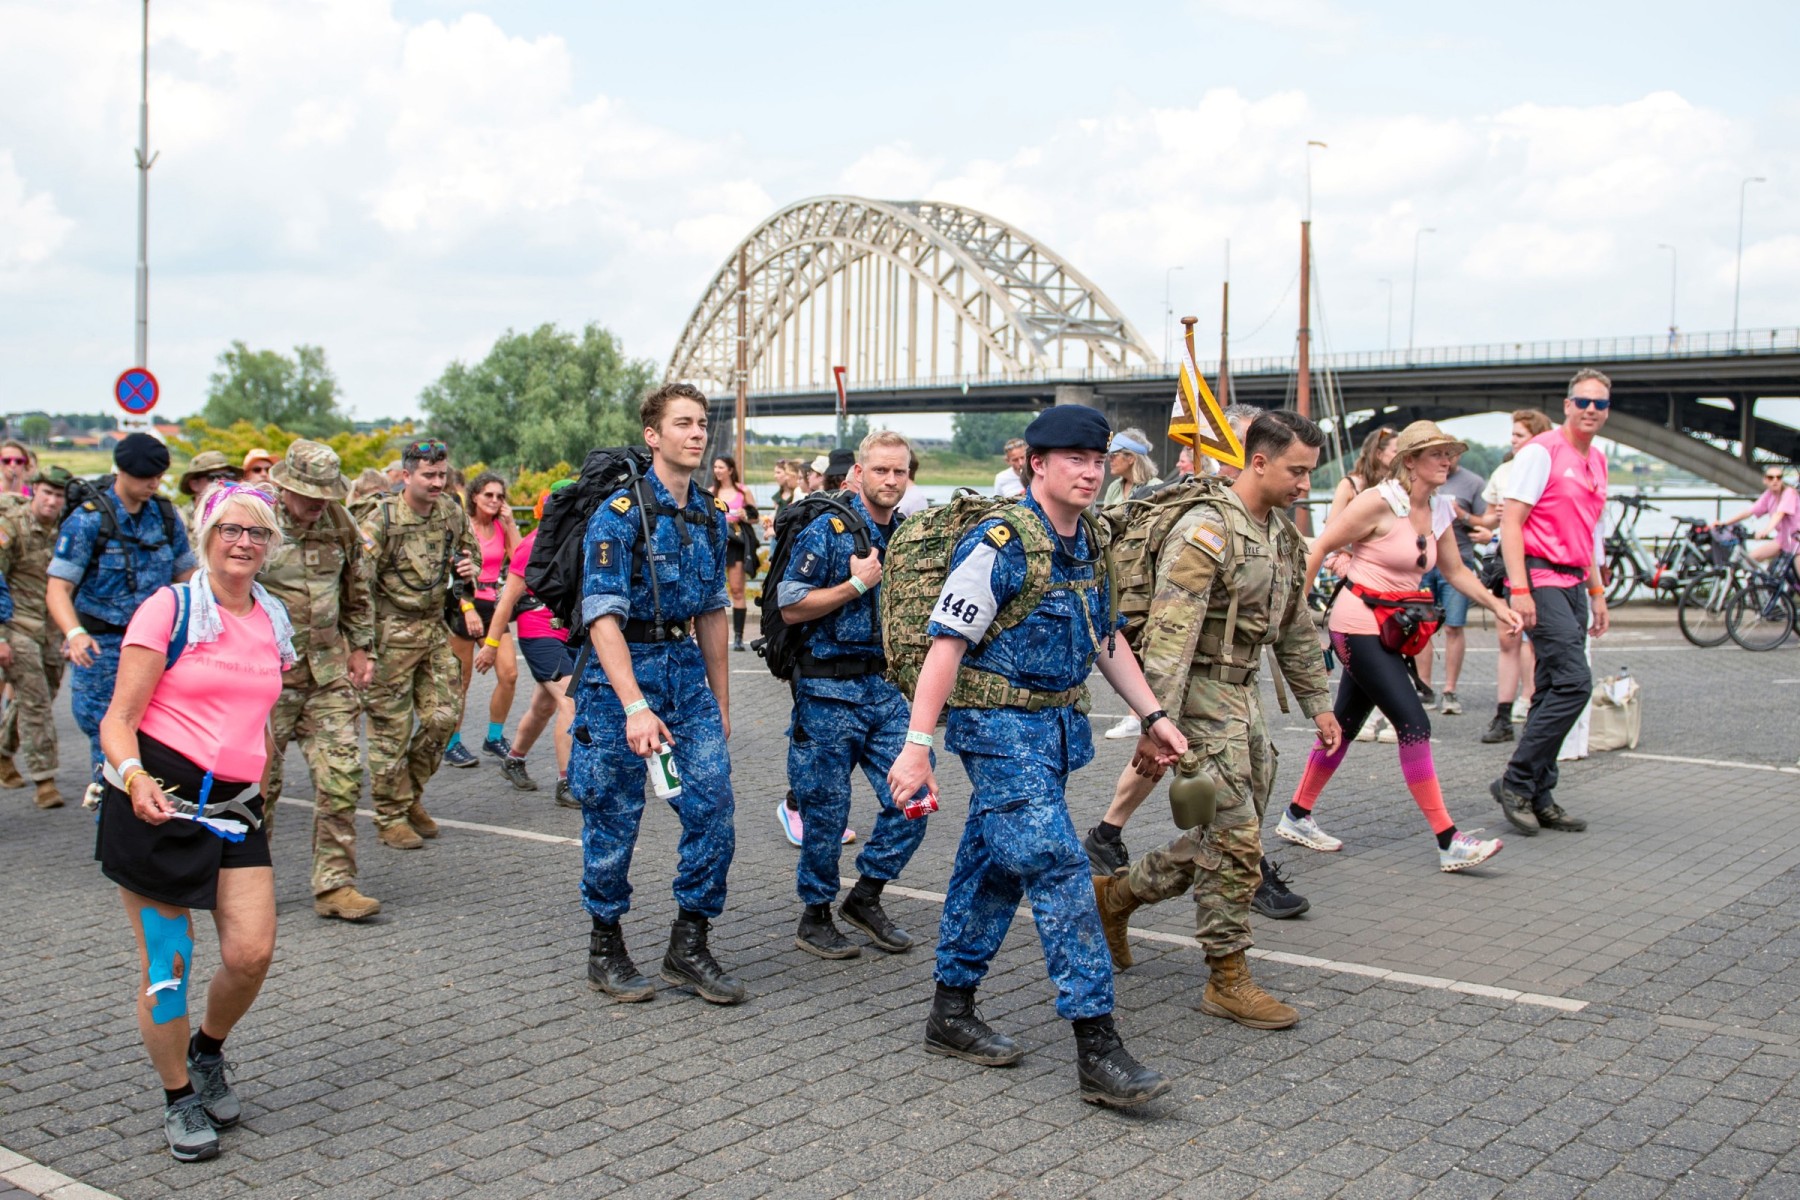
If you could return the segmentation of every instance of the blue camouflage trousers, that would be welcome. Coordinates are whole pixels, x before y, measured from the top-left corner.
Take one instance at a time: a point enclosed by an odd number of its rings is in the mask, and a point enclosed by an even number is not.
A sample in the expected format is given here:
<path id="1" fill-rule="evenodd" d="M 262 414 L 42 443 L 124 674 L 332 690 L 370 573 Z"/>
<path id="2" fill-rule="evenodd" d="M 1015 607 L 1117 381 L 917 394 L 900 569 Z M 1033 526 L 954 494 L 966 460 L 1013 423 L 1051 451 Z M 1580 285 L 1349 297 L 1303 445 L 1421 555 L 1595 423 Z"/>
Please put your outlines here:
<path id="1" fill-rule="evenodd" d="M 100 781 L 103 756 L 100 743 L 100 723 L 109 707 L 114 691 L 123 637 L 122 633 L 92 635 L 95 645 L 93 664 L 87 667 L 71 664 L 70 689 L 72 711 L 79 728 L 90 738 L 90 760 L 93 781 Z"/>
<path id="2" fill-rule="evenodd" d="M 635 679 L 651 710 L 669 729 L 682 791 L 671 802 L 682 827 L 673 893 L 678 906 L 713 919 L 723 912 L 728 873 L 735 849 L 734 808 L 729 759 L 719 705 L 707 684 L 702 656 L 691 640 L 668 644 L 631 644 Z M 590 915 L 615 923 L 629 910 L 632 890 L 628 874 L 646 799 L 647 764 L 626 746 L 623 706 L 596 663 L 585 670 L 578 695 L 568 781 L 583 810 L 583 903 Z"/>
<path id="3" fill-rule="evenodd" d="M 1102 1016 L 1115 1008 L 1112 968 L 1095 901 L 1087 857 L 1077 837 L 1064 800 L 1065 776 L 1028 760 L 965 753 L 960 756 L 973 786 L 968 820 L 956 854 L 941 923 L 934 979 L 948 988 L 970 989 L 978 986 L 1003 941 L 1021 897 L 1028 895 L 1050 978 L 1057 988 L 1056 1010 L 1065 1020 Z"/>
<path id="4" fill-rule="evenodd" d="M 886 774 L 904 746 L 910 706 L 899 690 L 885 687 L 882 698 L 870 704 L 801 694 L 796 700 L 788 760 L 788 779 L 803 818 L 803 842 L 796 869 L 797 894 L 804 905 L 829 904 L 838 892 L 841 839 L 848 822 L 851 799 L 851 771 L 860 765 L 881 807 L 873 832 L 854 864 L 862 877 L 891 882 L 903 871 L 924 838 L 928 818 L 908 820 L 895 803 L 887 785 Z"/>

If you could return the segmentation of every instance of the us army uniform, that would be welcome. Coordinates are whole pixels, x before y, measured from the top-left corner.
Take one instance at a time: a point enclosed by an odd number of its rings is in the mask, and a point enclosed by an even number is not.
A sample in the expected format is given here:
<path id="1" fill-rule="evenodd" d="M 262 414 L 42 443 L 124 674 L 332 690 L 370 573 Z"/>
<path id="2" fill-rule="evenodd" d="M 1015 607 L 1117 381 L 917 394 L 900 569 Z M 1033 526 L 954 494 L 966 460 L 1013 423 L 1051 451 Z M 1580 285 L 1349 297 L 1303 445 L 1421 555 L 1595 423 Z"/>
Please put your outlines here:
<path id="1" fill-rule="evenodd" d="M 1304 543 L 1286 515 L 1272 511 L 1266 528 L 1252 518 L 1234 491 L 1223 490 L 1217 499 L 1198 504 L 1172 528 L 1157 562 L 1157 587 L 1144 632 L 1140 656 L 1147 682 L 1188 739 L 1191 753 L 1218 788 L 1214 822 L 1187 832 L 1132 864 L 1128 877 L 1130 892 L 1144 904 L 1172 898 L 1193 887 L 1197 909 L 1197 939 L 1211 959 L 1250 948 L 1249 904 L 1260 881 L 1260 823 L 1273 786 L 1277 751 L 1268 737 L 1255 680 L 1265 647 L 1270 645 L 1307 718 L 1330 710 L 1326 668 L 1305 598 Z"/>
<path id="2" fill-rule="evenodd" d="M 280 502 L 274 505 L 283 538 L 270 553 L 259 577 L 265 588 L 285 605 L 294 626 L 295 666 L 284 674 L 282 691 L 271 716 L 274 744 L 264 809 L 270 824 L 284 784 L 283 758 L 288 744 L 297 735 L 313 780 L 315 799 L 311 888 L 316 897 L 356 882 L 354 814 L 362 783 L 361 758 L 357 726 L 362 702 L 348 675 L 351 650 L 373 651 L 374 621 L 368 565 L 356 526 L 341 504 L 333 501 L 309 529 L 300 527 Z"/>
<path id="3" fill-rule="evenodd" d="M 47 616 L 46 598 L 48 571 L 59 535 L 56 523 L 44 524 L 32 515 L 27 503 L 9 504 L 0 516 L 0 586 L 10 591 L 10 616 L 0 622 L 0 642 L 11 644 L 12 664 L 4 676 L 13 689 L 13 701 L 0 721 L 0 757 L 9 761 L 22 754 L 25 778 L 39 782 L 53 779 L 59 765 L 52 704 L 63 677 L 62 635 Z"/>
<path id="4" fill-rule="evenodd" d="M 788 779 L 803 816 L 803 843 L 796 870 L 797 893 L 803 905 L 828 905 L 838 896 L 841 839 L 849 817 L 852 771 L 860 764 L 881 808 L 873 833 L 855 862 L 865 894 L 880 895 L 879 885 L 899 877 L 925 835 L 926 819 L 908 820 L 895 803 L 885 778 L 904 746 L 910 711 L 906 697 L 880 673 L 885 669 L 877 585 L 816 621 L 796 666 L 794 717 L 789 729 Z M 797 604 L 816 588 L 840 585 L 850 579 L 855 543 L 842 518 L 825 513 L 798 533 L 776 596 L 780 606 Z M 878 558 L 884 558 L 892 525 L 876 525 L 859 495 L 848 491 L 841 494 L 866 524 L 870 543 Z"/>
<path id="5" fill-rule="evenodd" d="M 1028 895 L 1061 1017 L 1071 1020 L 1106 1016 L 1114 1007 L 1112 970 L 1089 879 L 1089 866 L 1064 801 L 1066 778 L 1093 758 L 1085 680 L 1108 635 L 1108 596 L 1091 560 L 1099 557 L 1085 524 L 1072 542 L 1064 538 L 1053 556 L 1049 590 L 1037 609 L 982 645 L 997 611 L 1024 590 L 1028 560 L 1011 527 L 997 519 L 982 522 L 960 539 L 928 633 L 959 637 L 971 644 L 962 668 L 977 673 L 989 701 L 978 707 L 950 707 L 946 720 L 945 748 L 959 754 L 972 785 L 967 823 L 956 855 L 942 917 L 934 978 L 943 987 L 976 989 L 1000 947 L 1022 896 Z M 1029 495 L 1020 502 L 1057 538 L 1040 506 Z"/>
<path id="6" fill-rule="evenodd" d="M 688 629 L 692 618 L 730 606 L 725 584 L 726 521 L 723 507 L 705 490 L 691 485 L 680 516 L 652 516 L 652 545 L 644 552 L 641 515 L 629 490 L 616 493 L 596 509 L 585 530 L 581 620 L 586 626 L 606 616 L 619 620 L 630 651 L 635 679 L 645 701 L 669 731 L 682 790 L 672 802 L 682 827 L 673 892 L 680 909 L 710 919 L 722 914 L 735 843 L 733 793 L 721 709 L 708 683 L 702 654 Z M 598 921 L 616 924 L 629 909 L 632 890 L 628 875 L 645 801 L 646 764 L 627 747 L 624 709 L 597 658 L 591 653 L 579 681 L 569 771 L 570 788 L 583 807 L 583 903 Z M 673 497 L 652 472 L 644 477 L 654 505 L 676 512 Z M 660 593 L 660 626 L 647 572 L 654 570 Z"/>
<path id="7" fill-rule="evenodd" d="M 436 831 L 420 805 L 422 794 L 463 714 L 459 672 L 442 618 L 445 593 L 454 577 L 453 565 L 464 552 L 479 560 L 480 553 L 464 510 L 451 495 L 440 495 L 429 513 L 420 517 L 399 493 L 382 496 L 363 518 L 361 529 L 371 568 L 376 666 L 367 699 L 368 758 L 375 823 L 381 831 L 405 825 L 416 808 L 414 824 Z"/>
<path id="8" fill-rule="evenodd" d="M 75 584 L 73 600 L 79 624 L 95 640 L 93 664 L 71 667 L 71 704 L 77 724 L 90 739 L 92 771 L 97 782 L 103 758 L 99 741 L 99 724 L 111 702 L 124 632 L 136 609 L 158 590 L 195 569 L 198 563 L 182 523 L 163 499 L 151 498 L 134 516 L 126 511 L 116 492 L 110 488 L 99 497 L 85 503 L 64 521 L 46 575 Z M 102 538 L 101 504 L 110 505 L 118 534 Z"/>

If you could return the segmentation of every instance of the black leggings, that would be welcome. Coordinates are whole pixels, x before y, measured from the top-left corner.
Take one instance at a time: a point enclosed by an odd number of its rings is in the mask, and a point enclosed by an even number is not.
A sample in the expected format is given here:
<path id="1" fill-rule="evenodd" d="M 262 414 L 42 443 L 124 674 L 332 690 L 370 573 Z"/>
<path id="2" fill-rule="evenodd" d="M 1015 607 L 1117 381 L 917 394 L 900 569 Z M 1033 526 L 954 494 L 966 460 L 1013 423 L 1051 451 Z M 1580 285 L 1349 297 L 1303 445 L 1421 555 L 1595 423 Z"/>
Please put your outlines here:
<path id="1" fill-rule="evenodd" d="M 1383 647 L 1377 635 L 1345 634 L 1334 631 L 1330 634 L 1334 648 L 1345 668 L 1333 710 L 1346 738 L 1354 738 L 1374 710 L 1378 708 L 1395 728 L 1400 745 L 1428 743 L 1432 727 L 1402 656 Z"/>

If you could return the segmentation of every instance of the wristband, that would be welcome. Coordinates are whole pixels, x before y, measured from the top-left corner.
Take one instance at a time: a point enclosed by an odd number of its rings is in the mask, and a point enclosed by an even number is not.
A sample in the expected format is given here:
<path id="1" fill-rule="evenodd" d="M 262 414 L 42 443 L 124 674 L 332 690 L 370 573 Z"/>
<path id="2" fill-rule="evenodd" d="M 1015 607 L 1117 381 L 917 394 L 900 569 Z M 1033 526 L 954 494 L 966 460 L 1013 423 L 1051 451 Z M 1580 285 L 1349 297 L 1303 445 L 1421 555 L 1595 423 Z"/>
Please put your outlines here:
<path id="1" fill-rule="evenodd" d="M 90 636 L 83 626 L 78 625 L 68 630 L 64 635 L 66 640 L 71 639 L 76 636 Z"/>
<path id="2" fill-rule="evenodd" d="M 869 586 L 853 575 L 848 581 L 859 596 L 865 595 L 869 590 Z"/>
<path id="3" fill-rule="evenodd" d="M 648 710 L 650 707 L 647 700 L 641 699 L 628 705 L 624 709 L 624 716 L 629 717 L 639 712 Z"/>
<path id="4" fill-rule="evenodd" d="M 115 771 L 122 778 L 133 769 L 143 769 L 141 759 L 134 757 L 130 757 L 117 764 Z"/>
<path id="5" fill-rule="evenodd" d="M 1590 597 L 1601 597 L 1605 595 L 1605 588 L 1601 587 L 1595 587 L 1591 586 L 1587 588 L 1587 592 Z"/>
<path id="6" fill-rule="evenodd" d="M 1510 595 L 1520 595 L 1529 594 L 1532 589 L 1528 586 L 1523 586 L 1509 585 L 1508 590 Z"/>
<path id="7" fill-rule="evenodd" d="M 469 601 L 465 600 L 460 602 L 460 608 L 462 612 L 467 613 L 475 610 L 475 605 Z"/>
<path id="8" fill-rule="evenodd" d="M 1159 709 L 1142 717 L 1140 723 L 1142 731 L 1147 732 L 1159 721 L 1168 718 L 1165 710 Z"/>
<path id="9" fill-rule="evenodd" d="M 922 745 L 928 748 L 935 747 L 934 736 L 930 733 L 908 730 L 905 740 L 910 744 Z"/>
<path id="10" fill-rule="evenodd" d="M 498 649 L 500 645 L 499 641 L 492 637 L 485 637 L 483 643 L 486 647 Z"/>

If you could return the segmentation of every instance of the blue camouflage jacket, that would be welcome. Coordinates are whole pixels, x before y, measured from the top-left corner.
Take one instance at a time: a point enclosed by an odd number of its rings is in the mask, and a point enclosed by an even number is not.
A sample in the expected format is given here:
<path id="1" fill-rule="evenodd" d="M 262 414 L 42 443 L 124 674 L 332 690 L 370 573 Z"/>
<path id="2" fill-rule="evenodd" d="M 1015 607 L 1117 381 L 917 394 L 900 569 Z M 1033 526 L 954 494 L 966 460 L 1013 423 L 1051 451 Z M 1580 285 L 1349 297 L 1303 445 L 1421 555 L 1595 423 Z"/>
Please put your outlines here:
<path id="1" fill-rule="evenodd" d="M 102 516 L 98 509 L 83 505 L 63 523 L 47 575 L 76 585 L 74 604 L 77 613 L 123 627 L 149 596 L 198 564 L 180 516 L 171 516 L 166 527 L 160 506 L 154 499 L 144 504 L 136 516 L 127 513 L 114 490 L 108 489 L 97 502 L 110 503 L 120 535 L 101 540 Z"/>
<path id="2" fill-rule="evenodd" d="M 691 484 L 684 509 L 689 517 L 650 516 L 653 544 L 645 552 L 641 569 L 635 563 L 643 538 L 641 518 L 631 489 L 621 489 L 594 511 L 584 535 L 584 572 L 581 613 L 586 624 L 608 615 L 621 619 L 653 620 L 657 616 L 648 571 L 654 569 L 660 590 L 662 620 L 681 621 L 730 606 L 725 584 L 726 519 L 723 507 L 706 491 Z M 645 475 L 655 504 L 675 509 L 673 497 L 654 473 Z"/>
<path id="3" fill-rule="evenodd" d="M 853 536 L 842 528 L 842 519 L 825 513 L 798 533 L 782 578 L 777 584 L 776 602 L 783 607 L 797 603 L 815 588 L 839 585 L 851 577 L 850 562 L 855 550 Z M 819 660 L 882 658 L 883 654 L 878 585 L 815 622 L 806 642 L 806 651 Z M 894 687 L 878 674 L 846 679 L 799 677 L 796 684 L 800 693 L 849 700 L 861 699 L 876 683 L 889 691 Z M 885 560 L 887 542 L 896 524 L 877 525 L 857 493 L 846 491 L 840 494 L 867 524 L 869 540 L 878 558 Z"/>

